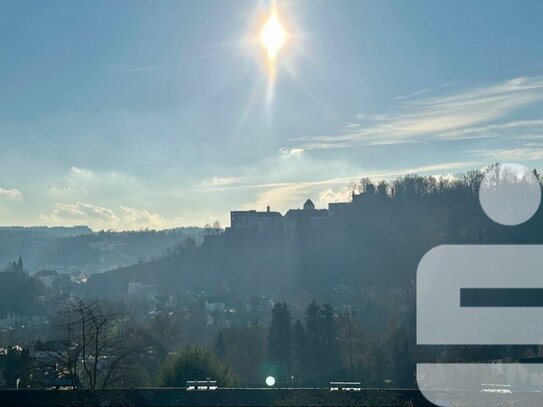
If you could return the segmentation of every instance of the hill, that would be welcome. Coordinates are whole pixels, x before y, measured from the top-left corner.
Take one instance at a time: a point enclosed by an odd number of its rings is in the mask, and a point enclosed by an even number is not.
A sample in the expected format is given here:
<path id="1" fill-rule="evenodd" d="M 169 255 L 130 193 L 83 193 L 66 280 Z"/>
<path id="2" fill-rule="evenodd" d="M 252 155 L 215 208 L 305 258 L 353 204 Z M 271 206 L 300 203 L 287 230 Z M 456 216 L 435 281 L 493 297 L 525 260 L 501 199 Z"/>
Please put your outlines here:
<path id="1" fill-rule="evenodd" d="M 275 233 L 259 233 L 252 231 L 230 230 L 219 236 L 210 236 L 200 247 L 184 249 L 170 256 L 153 261 L 115 270 L 89 279 L 88 289 L 95 294 L 103 293 L 106 286 L 108 296 L 126 295 L 129 280 L 156 283 L 163 294 L 179 291 L 204 291 L 212 295 L 219 293 L 233 299 L 245 299 L 258 292 L 292 301 L 304 293 L 339 304 L 362 304 L 368 295 L 381 295 L 389 300 L 401 294 L 374 294 L 397 290 L 407 296 L 414 286 L 418 262 L 427 251 L 440 244 L 500 244 L 504 243 L 527 244 L 543 244 L 543 214 L 541 208 L 530 221 L 513 228 L 496 224 L 486 217 L 479 203 L 478 190 L 482 174 L 478 171 L 473 171 L 451 181 L 413 175 L 375 186 L 365 181 L 363 190 L 352 203 L 343 205 L 343 209 L 316 225 L 298 224 L 294 233 L 283 230 Z"/>
<path id="2" fill-rule="evenodd" d="M 94 232 L 86 226 L 69 227 L 4 227 L 0 228 L 0 264 L 5 264 L 12 261 L 22 254 L 24 259 L 26 269 L 33 272 L 43 269 L 54 269 L 61 273 L 84 273 L 88 275 L 112 269 L 135 264 L 141 261 L 162 256 L 168 249 L 177 245 L 189 238 L 193 238 L 198 245 L 203 239 L 203 229 L 194 227 L 180 228 L 159 231 L 149 230 L 120 232 L 108 231 Z"/>

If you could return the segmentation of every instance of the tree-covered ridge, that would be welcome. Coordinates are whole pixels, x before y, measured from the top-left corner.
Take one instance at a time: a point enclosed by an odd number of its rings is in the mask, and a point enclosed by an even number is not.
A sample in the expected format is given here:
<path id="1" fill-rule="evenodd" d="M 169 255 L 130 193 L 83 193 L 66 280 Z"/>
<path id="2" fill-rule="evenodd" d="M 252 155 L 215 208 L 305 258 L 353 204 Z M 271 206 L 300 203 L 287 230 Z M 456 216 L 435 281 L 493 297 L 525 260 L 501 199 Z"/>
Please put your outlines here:
<path id="1" fill-rule="evenodd" d="M 367 300 L 362 294 L 372 287 L 382 291 L 398 289 L 408 290 L 414 287 L 417 264 L 427 251 L 440 244 L 531 243 L 542 243 L 543 210 L 539 210 L 530 221 L 513 228 L 500 225 L 488 218 L 482 210 L 478 197 L 479 186 L 484 175 L 483 171 L 475 170 L 451 178 L 410 175 L 391 181 L 372 182 L 366 178 L 353 188 L 353 202 L 344 204 L 325 221 L 315 225 L 299 224 L 294 234 L 273 232 L 260 234 L 230 233 L 214 236 L 199 247 L 182 250 L 160 260 L 114 271 L 91 279 L 89 289 L 98 292 L 102 286 L 107 286 L 111 295 L 122 295 L 129 280 L 154 282 L 165 292 L 179 286 L 188 291 L 227 292 L 233 298 L 247 298 L 256 292 L 288 299 L 297 299 L 304 292 L 330 302 L 343 301 L 347 304 L 362 306 Z M 344 291 L 339 298 L 337 290 Z"/>
<path id="2" fill-rule="evenodd" d="M 484 176 L 484 171 L 474 170 L 449 179 L 440 177 L 409 175 L 391 182 L 381 181 L 376 184 L 367 179 L 362 179 L 357 188 L 359 192 L 349 207 L 321 227 L 318 232 L 305 236 L 304 252 L 303 281 L 315 288 L 323 287 L 330 278 L 330 272 L 343 283 L 358 286 L 376 284 L 387 288 L 404 286 L 415 281 L 415 272 L 419 261 L 428 250 L 440 244 L 543 243 L 543 212 L 541 208 L 530 221 L 513 228 L 497 224 L 486 216 L 479 202 L 479 187 Z"/>
<path id="3" fill-rule="evenodd" d="M 191 227 L 177 228 L 158 231 L 152 230 L 128 231 L 121 232 L 113 231 L 105 231 L 93 232 L 87 227 L 64 228 L 60 227 L 55 228 L 37 227 L 26 228 L 18 227 L 6 227 L 0 228 L 0 264 L 4 264 L 22 253 L 28 270 L 35 271 L 42 269 L 54 269 L 60 272 L 73 272 L 91 274 L 138 263 L 138 261 L 148 260 L 162 256 L 169 249 L 183 242 L 188 238 L 193 238 L 198 245 L 202 242 L 204 233 L 203 228 Z"/>

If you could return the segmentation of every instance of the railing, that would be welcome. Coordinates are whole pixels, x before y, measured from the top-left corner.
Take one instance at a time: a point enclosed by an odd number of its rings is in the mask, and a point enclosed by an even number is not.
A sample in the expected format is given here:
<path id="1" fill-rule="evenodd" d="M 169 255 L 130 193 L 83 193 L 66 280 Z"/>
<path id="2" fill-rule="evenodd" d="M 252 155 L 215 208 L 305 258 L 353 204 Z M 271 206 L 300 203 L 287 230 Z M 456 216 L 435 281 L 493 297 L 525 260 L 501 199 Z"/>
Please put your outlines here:
<path id="1" fill-rule="evenodd" d="M 335 382 L 330 382 L 330 391 L 361 391 L 361 382 L 337 382 L 333 381 Z"/>
<path id="2" fill-rule="evenodd" d="M 207 378 L 207 380 L 197 380 L 187 381 L 186 384 L 186 390 L 189 391 L 209 391 L 216 390 L 217 388 L 217 382 L 214 380 L 210 380 L 210 378 Z"/>

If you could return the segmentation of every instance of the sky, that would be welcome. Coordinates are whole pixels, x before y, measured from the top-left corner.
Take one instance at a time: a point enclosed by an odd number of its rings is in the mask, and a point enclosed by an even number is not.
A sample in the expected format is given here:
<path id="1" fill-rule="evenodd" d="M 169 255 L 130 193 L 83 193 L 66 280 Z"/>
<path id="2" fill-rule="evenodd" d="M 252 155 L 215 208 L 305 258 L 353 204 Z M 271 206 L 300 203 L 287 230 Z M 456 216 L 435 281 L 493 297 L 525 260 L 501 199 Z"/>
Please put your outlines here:
<path id="1" fill-rule="evenodd" d="M 46 2 L 0 0 L 0 225 L 87 225 L 94 229 L 134 229 L 202 225 L 217 220 L 228 227 L 230 210 L 271 208 L 283 212 L 311 198 L 319 208 L 346 199 L 347 184 L 363 177 L 391 180 L 407 174 L 450 175 L 496 162 L 512 162 L 543 170 L 543 4 L 539 1 L 376 1 L 276 0 L 277 14 L 288 35 L 277 55 L 274 79 L 268 73 L 265 51 L 257 38 L 271 6 L 269 2 L 229 0 L 159 1 L 126 0 L 81 2 L 50 0 Z"/>

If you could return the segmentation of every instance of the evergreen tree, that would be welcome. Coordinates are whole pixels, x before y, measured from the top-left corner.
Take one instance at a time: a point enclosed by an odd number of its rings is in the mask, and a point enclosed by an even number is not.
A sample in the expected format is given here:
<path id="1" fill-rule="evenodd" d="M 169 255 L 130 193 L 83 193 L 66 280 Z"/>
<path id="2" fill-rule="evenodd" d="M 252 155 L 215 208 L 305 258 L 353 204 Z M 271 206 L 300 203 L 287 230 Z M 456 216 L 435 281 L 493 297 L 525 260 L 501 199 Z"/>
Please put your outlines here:
<path id="1" fill-rule="evenodd" d="M 263 327 L 257 324 L 253 324 L 249 326 L 234 326 L 221 331 L 215 343 L 215 349 L 216 353 L 224 362 L 228 364 L 236 375 L 239 380 L 239 384 L 245 387 L 262 386 L 265 378 L 269 374 L 265 369 L 267 353 L 266 342 L 266 336 L 267 330 Z"/>
<path id="2" fill-rule="evenodd" d="M 305 364 L 306 368 L 308 383 L 314 385 L 322 385 L 326 384 L 337 375 L 341 368 L 340 349 L 338 339 L 338 328 L 335 319 L 335 312 L 333 307 L 329 304 L 321 306 L 313 301 L 306 309 L 305 320 L 306 360 Z"/>
<path id="3" fill-rule="evenodd" d="M 305 369 L 307 374 L 306 377 L 308 384 L 315 384 L 317 383 L 322 370 L 321 365 L 322 367 L 321 361 L 323 349 L 322 344 L 322 322 L 321 307 L 314 301 L 308 305 L 305 314 L 305 328 L 306 348 Z"/>
<path id="4" fill-rule="evenodd" d="M 291 354 L 292 350 L 291 341 L 291 313 L 286 303 L 276 303 L 272 310 L 272 318 L 268 333 L 268 358 L 273 367 L 275 376 L 279 383 L 288 383 L 291 375 Z"/>
<path id="5" fill-rule="evenodd" d="M 298 386 L 305 382 L 306 376 L 307 350 L 306 336 L 304 327 L 300 320 L 295 321 L 292 331 L 292 363 L 294 381 Z"/>
<path id="6" fill-rule="evenodd" d="M 322 362 L 323 374 L 330 379 L 334 379 L 334 376 L 336 376 L 341 368 L 341 364 L 340 349 L 338 339 L 338 327 L 335 318 L 335 309 L 328 303 L 322 307 L 322 321 L 323 355 Z"/>
<path id="7" fill-rule="evenodd" d="M 12 347 L 7 352 L 4 363 L 3 370 L 3 376 L 6 388 L 24 388 L 28 386 L 29 382 L 29 376 L 31 364 L 32 362 L 30 358 L 28 349 L 22 349 L 18 347 Z"/>
<path id="8" fill-rule="evenodd" d="M 217 339 L 216 339 L 214 348 L 215 350 L 215 354 L 220 358 L 224 358 L 226 354 L 224 336 L 222 330 L 218 335 Z"/>

